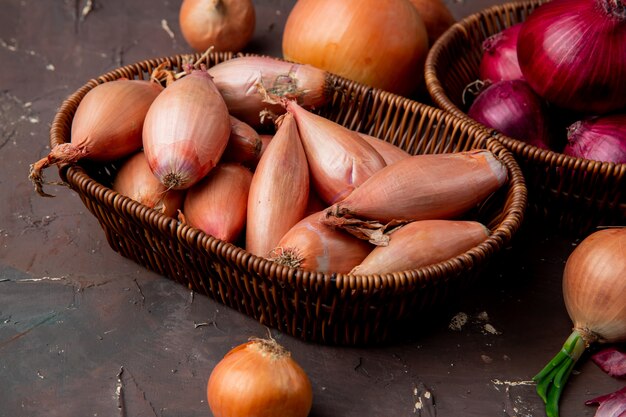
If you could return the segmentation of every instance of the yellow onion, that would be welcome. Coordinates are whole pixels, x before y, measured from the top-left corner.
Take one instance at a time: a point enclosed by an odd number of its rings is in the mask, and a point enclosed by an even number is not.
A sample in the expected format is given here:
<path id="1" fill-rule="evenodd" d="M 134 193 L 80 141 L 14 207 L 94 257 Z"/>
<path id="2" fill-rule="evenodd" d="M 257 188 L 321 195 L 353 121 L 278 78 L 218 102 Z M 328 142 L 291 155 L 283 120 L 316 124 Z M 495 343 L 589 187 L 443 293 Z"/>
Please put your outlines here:
<path id="1" fill-rule="evenodd" d="M 275 135 L 269 144 L 255 170 L 249 192 L 246 234 L 246 250 L 258 256 L 266 257 L 286 232 L 303 217 L 307 206 L 309 191 L 309 172 L 306 156 L 298 132 L 295 120 L 291 114 L 285 114 L 279 121 L 279 126 Z"/>
<path id="2" fill-rule="evenodd" d="M 254 128 L 230 115 L 231 131 L 228 143 L 221 160 L 229 162 L 237 162 L 248 166 L 257 164 L 262 150 L 262 141 L 259 135 Z"/>
<path id="3" fill-rule="evenodd" d="M 312 183 L 320 198 L 329 205 L 341 200 L 362 184 L 373 174 L 386 166 L 384 159 L 371 145 L 356 132 L 346 128 L 332 121 L 308 111 L 292 101 L 287 101 L 285 105 L 288 112 L 292 114 L 296 120 L 310 169 Z"/>
<path id="4" fill-rule="evenodd" d="M 149 81 L 121 79 L 100 84 L 89 91 L 80 102 L 72 120 L 70 143 L 59 144 L 52 149 L 48 155 L 30 166 L 30 178 L 41 196 L 51 196 L 42 191 L 43 182 L 42 171 L 50 165 L 65 163 L 75 163 L 79 160 L 86 159 L 104 162 L 108 162 L 128 156 L 139 150 L 142 145 L 142 127 L 149 108 L 162 89 L 160 85 Z"/>
<path id="5" fill-rule="evenodd" d="M 449 259 L 459 255 L 484 241 L 489 235 L 489 230 L 479 222 L 471 221 L 431 220 L 422 220 L 406 224 L 390 234 L 389 243 L 385 246 L 378 246 L 357 266 L 350 272 L 354 274 L 380 274 L 415 269 Z"/>
<path id="6" fill-rule="evenodd" d="M 252 339 L 248 342 L 237 346 L 227 353 L 212 371 L 207 384 L 207 395 L 208 403 L 214 417 L 306 417 L 311 409 L 313 398 L 311 383 L 306 373 L 291 356 L 290 352 L 280 345 L 273 339 Z"/>
<path id="7" fill-rule="evenodd" d="M 568 257 L 563 274 L 563 293 L 566 309 L 573 323 L 573 330 L 560 351 L 533 379 L 537 384 L 537 392 L 546 404 L 546 414 L 550 417 L 558 416 L 558 405 L 561 393 L 576 363 L 591 344 L 598 343 L 614 343 L 626 341 L 626 227 L 599 230 L 586 237 Z"/>
<path id="8" fill-rule="evenodd" d="M 116 175 L 112 185 L 112 189 L 144 205 L 154 209 L 169 217 L 176 217 L 178 212 L 182 208 L 182 204 L 184 197 L 184 192 L 179 190 L 168 190 L 153 174 L 148 164 L 144 153 L 141 151 L 135 154 L 123 163 Z"/>
<path id="9" fill-rule="evenodd" d="M 198 52 L 205 52 L 209 47 L 213 47 L 215 51 L 239 51 L 250 41 L 254 33 L 256 19 L 254 6 L 251 0 L 184 0 L 179 11 L 179 22 L 181 31 L 188 44 Z"/>
<path id="10" fill-rule="evenodd" d="M 428 36 L 429 44 L 431 47 L 437 39 L 453 24 L 455 23 L 455 19 L 443 0 L 409 0 L 417 10 L 425 25 Z"/>
<path id="11" fill-rule="evenodd" d="M 206 71 L 194 70 L 187 75 L 169 85 L 150 106 L 143 127 L 143 139 L 144 151 L 153 172 L 166 187 L 172 189 L 187 189 L 207 175 L 210 170 L 218 163 L 228 143 L 231 127 L 228 110 L 219 92 Z"/>
<path id="12" fill-rule="evenodd" d="M 285 112 L 282 106 L 265 102 L 266 94 L 293 99 L 305 108 L 318 107 L 328 102 L 331 96 L 331 87 L 328 73 L 322 70 L 309 65 L 304 65 L 287 62 L 272 57 L 250 56 L 243 56 L 222 62 L 212 67 L 208 70 L 225 101 L 231 114 L 239 119 L 256 128 L 262 124 L 261 116 L 270 115 L 279 115 Z"/>
<path id="13" fill-rule="evenodd" d="M 279 264 L 302 269 L 327 273 L 347 273 L 360 264 L 363 260 L 373 249 L 372 245 L 341 230 L 327 226 L 320 222 L 323 212 L 316 212 L 306 217 L 291 228 L 282 238 L 272 253 L 271 260 Z"/>
<path id="14" fill-rule="evenodd" d="M 408 95 L 416 91 L 416 87 L 423 84 L 423 69 L 428 49 L 428 37 L 426 27 L 416 8 L 408 0 L 299 0 L 289 14 L 283 34 L 282 45 L 283 57 L 288 60 L 312 65 L 330 72 L 367 85 L 402 95 Z"/>
<path id="15" fill-rule="evenodd" d="M 359 132 L 359 135 L 365 139 L 383 158 L 386 164 L 390 165 L 398 161 L 407 157 L 411 156 L 410 154 L 399 147 L 392 144 L 386 141 L 370 135 L 364 134 Z"/>
<path id="16" fill-rule="evenodd" d="M 384 222 L 389 224 L 432 219 L 450 219 L 460 215 L 479 204 L 488 196 L 500 188 L 507 180 L 508 174 L 505 165 L 486 149 L 445 154 L 422 154 L 405 158 L 376 172 L 347 197 L 326 210 L 324 222 L 329 225 L 344 228 L 352 233 L 363 233 L 364 238 L 383 238 L 382 245 L 386 240 L 385 236 L 379 236 L 378 232 L 385 229 Z"/>
<path id="17" fill-rule="evenodd" d="M 252 177 L 251 171 L 242 165 L 234 163 L 220 163 L 202 180 L 193 186 L 187 191 L 183 206 L 181 218 L 185 223 L 217 238 L 231 243 L 236 241 L 245 226 L 247 209 L 247 200 Z"/>

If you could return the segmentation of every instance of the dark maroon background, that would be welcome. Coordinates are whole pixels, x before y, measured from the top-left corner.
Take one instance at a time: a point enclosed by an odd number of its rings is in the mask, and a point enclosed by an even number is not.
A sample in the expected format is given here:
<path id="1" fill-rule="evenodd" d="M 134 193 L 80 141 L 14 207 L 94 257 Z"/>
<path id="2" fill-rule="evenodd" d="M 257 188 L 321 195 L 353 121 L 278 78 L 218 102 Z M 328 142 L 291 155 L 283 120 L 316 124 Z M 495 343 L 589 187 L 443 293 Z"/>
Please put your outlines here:
<path id="1" fill-rule="evenodd" d="M 267 329 L 249 318 L 136 265 L 111 250 L 100 227 L 73 192 L 61 186 L 46 189 L 57 196 L 48 200 L 37 196 L 27 178 L 29 165 L 49 152 L 49 126 L 61 101 L 90 79 L 119 66 L 154 57 L 189 52 L 180 33 L 177 19 L 179 0 L 2 0 L 0 16 L 0 245 L 0 416 L 84 416 L 211 416 L 205 400 L 205 384 L 212 368 L 229 349 L 253 336 L 266 336 Z M 315 393 L 311 416 L 498 416 L 543 416 L 543 406 L 529 380 L 558 351 L 572 328 L 563 305 L 560 284 L 564 262 L 577 241 L 563 237 L 545 236 L 527 225 L 510 247 L 499 255 L 479 287 L 423 324 L 405 328 L 407 340 L 376 347 L 352 348 L 315 345 L 272 331 L 272 335 L 285 345 L 310 376 Z M 584 400 L 619 389 L 624 383 L 605 375 L 586 356 L 573 374 L 562 400 L 562 416 L 592 416 L 596 408 L 584 406 Z M 256 0 L 257 30 L 248 51 L 279 56 L 282 27 L 295 0 Z M 447 1 L 458 19 L 497 2 L 485 0 Z M 458 331 L 447 328 L 452 317 L 461 311 L 469 315 L 468 323 Z M 436 403 L 419 411 L 414 406 L 427 389 Z M 56 178 L 55 168 L 45 172 L 50 180 Z"/>

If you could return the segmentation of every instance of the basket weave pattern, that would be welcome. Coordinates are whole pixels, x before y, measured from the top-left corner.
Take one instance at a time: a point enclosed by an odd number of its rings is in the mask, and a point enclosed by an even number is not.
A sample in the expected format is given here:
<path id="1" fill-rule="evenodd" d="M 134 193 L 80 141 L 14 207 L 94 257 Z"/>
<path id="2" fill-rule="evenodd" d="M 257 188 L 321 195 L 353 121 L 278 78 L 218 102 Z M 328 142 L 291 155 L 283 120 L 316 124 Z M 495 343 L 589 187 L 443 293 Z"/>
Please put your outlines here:
<path id="1" fill-rule="evenodd" d="M 326 274 L 285 267 L 255 256 L 232 244 L 224 242 L 157 212 L 109 189 L 117 168 L 115 163 L 103 167 L 85 163 L 60 167 L 59 174 L 80 197 L 85 206 L 98 220 L 111 247 L 122 255 L 197 292 L 204 294 L 269 326 L 305 340 L 322 343 L 351 345 L 381 342 L 387 339 L 392 325 L 415 316 L 442 302 L 454 292 L 471 284 L 493 255 L 508 244 L 521 223 L 526 205 L 526 188 L 522 174 L 512 154 L 502 145 L 477 128 L 440 110 L 333 76 L 334 93 L 331 102 L 316 112 L 349 128 L 380 137 L 414 154 L 454 152 L 478 148 L 489 149 L 506 164 L 510 181 L 472 215 L 490 228 L 493 233 L 486 241 L 457 257 L 428 267 L 390 274 L 356 276 L 341 274 Z M 72 118 L 83 96 L 98 84 L 124 77 L 131 79 L 147 79 L 154 68 L 166 60 L 175 69 L 181 69 L 185 56 L 179 56 L 149 60 L 120 68 L 89 81 L 63 103 L 53 122 L 50 139 L 52 147 L 69 141 Z M 232 53 L 213 53 L 207 59 L 207 67 L 232 57 Z"/>
<path id="2" fill-rule="evenodd" d="M 430 50 L 425 67 L 425 78 L 428 90 L 436 105 L 458 117 L 480 126 L 511 150 L 523 171 L 528 187 L 529 199 L 528 216 L 529 220 L 567 234 L 584 235 L 597 226 L 622 225 L 626 223 L 626 164 L 605 163 L 567 156 L 560 153 L 541 149 L 478 124 L 466 114 L 469 104 L 463 102 L 464 91 L 468 85 L 478 79 L 478 71 L 482 53 L 482 42 L 489 37 L 515 24 L 523 22 L 533 10 L 546 1 L 536 0 L 511 3 L 491 7 L 468 17 L 454 25 L 440 37 Z"/>

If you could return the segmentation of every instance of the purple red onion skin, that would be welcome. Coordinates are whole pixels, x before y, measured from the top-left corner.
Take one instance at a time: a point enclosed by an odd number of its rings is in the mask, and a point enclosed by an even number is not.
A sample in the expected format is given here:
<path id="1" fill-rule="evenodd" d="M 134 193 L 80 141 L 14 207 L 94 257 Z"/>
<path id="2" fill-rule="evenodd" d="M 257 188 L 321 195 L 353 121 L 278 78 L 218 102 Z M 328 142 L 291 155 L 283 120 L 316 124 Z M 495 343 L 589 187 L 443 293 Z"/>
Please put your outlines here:
<path id="1" fill-rule="evenodd" d="M 490 85 L 479 94 L 468 111 L 468 116 L 486 126 L 497 130 L 505 135 L 541 148 L 546 149 L 550 148 L 549 127 L 545 104 L 541 98 L 537 96 L 524 80 L 505 80 Z"/>
<path id="2" fill-rule="evenodd" d="M 489 81 L 493 83 L 504 80 L 523 79 L 517 56 L 517 40 L 522 24 L 518 23 L 491 36 L 482 42 L 483 54 L 479 68 L 479 76 L 482 81 Z"/>
<path id="3" fill-rule="evenodd" d="M 605 162 L 622 163 L 626 163 L 626 114 L 618 114 L 609 116 L 596 117 L 580 120 L 569 126 L 568 131 L 568 143 L 562 153 L 581 158 L 595 160 Z"/>
<path id="4" fill-rule="evenodd" d="M 554 0 L 540 6 L 532 12 L 522 26 L 518 40 L 518 60 L 524 77 L 532 88 L 543 98 L 559 107 L 587 114 L 603 114 L 626 107 L 626 14 L 621 0 Z"/>

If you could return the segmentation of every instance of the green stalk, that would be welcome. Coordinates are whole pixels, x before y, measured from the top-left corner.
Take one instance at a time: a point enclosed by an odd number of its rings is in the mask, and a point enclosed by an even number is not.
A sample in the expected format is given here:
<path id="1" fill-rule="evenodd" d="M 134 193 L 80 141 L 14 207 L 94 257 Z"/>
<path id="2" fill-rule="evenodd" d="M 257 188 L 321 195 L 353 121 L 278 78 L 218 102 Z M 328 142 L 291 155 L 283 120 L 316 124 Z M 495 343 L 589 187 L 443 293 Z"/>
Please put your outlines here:
<path id="1" fill-rule="evenodd" d="M 559 399 L 574 366 L 585 350 L 586 344 L 580 333 L 575 329 L 565 342 L 561 350 L 552 359 L 533 379 L 537 384 L 537 392 L 546 405 L 546 415 L 549 417 L 559 417 L 558 407 Z"/>

